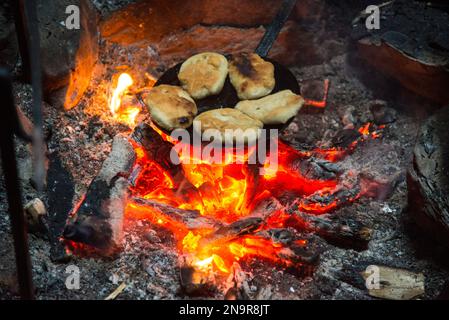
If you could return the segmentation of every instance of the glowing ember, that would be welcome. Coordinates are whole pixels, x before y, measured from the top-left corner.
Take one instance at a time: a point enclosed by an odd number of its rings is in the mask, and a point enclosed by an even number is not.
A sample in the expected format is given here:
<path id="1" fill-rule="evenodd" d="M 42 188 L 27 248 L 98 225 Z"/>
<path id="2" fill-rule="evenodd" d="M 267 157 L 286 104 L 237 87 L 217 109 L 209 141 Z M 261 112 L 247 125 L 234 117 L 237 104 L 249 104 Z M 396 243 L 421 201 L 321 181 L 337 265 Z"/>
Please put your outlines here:
<path id="1" fill-rule="evenodd" d="M 212 164 L 206 159 L 193 159 L 195 152 L 189 153 L 193 160 L 188 164 L 181 164 L 183 180 L 181 182 L 168 171 L 163 169 L 156 159 L 150 159 L 141 146 L 134 146 L 138 157 L 136 164 L 142 169 L 136 182 L 130 191 L 133 196 L 154 201 L 184 210 L 195 210 L 204 218 L 217 222 L 222 227 L 201 226 L 191 229 L 188 224 L 160 210 L 156 210 L 141 203 L 131 201 L 127 207 L 127 218 L 146 219 L 171 231 L 178 244 L 178 250 L 183 254 L 189 256 L 191 266 L 198 270 L 213 270 L 225 275 L 231 272 L 233 264 L 246 258 L 254 256 L 285 266 L 300 266 L 301 262 L 288 259 L 295 255 L 291 249 L 264 236 L 271 229 L 288 227 L 301 228 L 302 221 L 295 215 L 286 212 L 283 208 L 275 210 L 259 224 L 249 224 L 251 232 L 234 235 L 230 225 L 259 217 L 254 215 L 255 208 L 266 200 L 282 196 L 287 192 L 295 199 L 297 210 L 305 213 L 318 215 L 330 212 L 343 203 L 355 201 L 360 193 L 357 188 L 349 195 L 340 196 L 342 190 L 337 177 L 330 179 L 325 179 L 305 177 L 300 169 L 294 165 L 298 161 L 304 161 L 312 157 L 333 162 L 338 161 L 354 149 L 359 141 L 380 136 L 381 128 L 369 123 L 358 129 L 361 135 L 360 140 L 356 140 L 345 150 L 337 148 L 306 151 L 298 151 L 280 142 L 278 144 L 278 170 L 266 170 L 262 176 L 257 169 L 267 164 L 251 165 L 246 161 L 253 150 L 246 151 L 240 164 L 228 159 L 222 164 Z M 290 245 L 302 247 L 308 244 L 306 240 L 296 239 Z M 172 142 L 166 135 L 161 135 L 164 140 Z"/>
<path id="2" fill-rule="evenodd" d="M 130 86 L 134 85 L 133 84 L 133 80 L 131 76 L 126 73 L 121 73 L 118 79 L 116 88 L 113 91 L 109 104 L 109 108 L 114 118 L 118 120 L 131 126 L 135 126 L 135 120 L 137 116 L 141 110 L 140 106 L 136 105 L 132 105 L 127 104 L 123 105 L 123 99 Z"/>

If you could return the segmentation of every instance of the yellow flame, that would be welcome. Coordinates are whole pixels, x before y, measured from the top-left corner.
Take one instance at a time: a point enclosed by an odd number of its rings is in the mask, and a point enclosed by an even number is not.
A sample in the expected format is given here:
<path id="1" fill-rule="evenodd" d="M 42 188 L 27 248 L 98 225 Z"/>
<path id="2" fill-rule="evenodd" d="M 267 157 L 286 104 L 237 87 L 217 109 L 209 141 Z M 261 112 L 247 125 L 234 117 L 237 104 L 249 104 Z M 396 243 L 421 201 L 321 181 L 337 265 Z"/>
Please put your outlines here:
<path id="1" fill-rule="evenodd" d="M 184 250 L 189 251 L 187 252 L 192 252 L 197 249 L 199 240 L 201 239 L 201 236 L 199 235 L 194 235 L 193 232 L 189 231 L 189 232 L 184 238 L 182 242 Z"/>
<path id="2" fill-rule="evenodd" d="M 126 73 L 123 73 L 119 76 L 117 86 L 113 92 L 110 103 L 110 110 L 114 116 L 117 112 L 119 108 L 121 103 L 121 99 L 124 93 L 133 83 L 133 81 L 130 75 Z"/>
<path id="3" fill-rule="evenodd" d="M 211 264 L 213 260 L 213 256 L 209 256 L 211 257 L 205 259 L 196 261 L 194 264 L 196 267 L 200 268 L 200 269 L 209 267 Z"/>

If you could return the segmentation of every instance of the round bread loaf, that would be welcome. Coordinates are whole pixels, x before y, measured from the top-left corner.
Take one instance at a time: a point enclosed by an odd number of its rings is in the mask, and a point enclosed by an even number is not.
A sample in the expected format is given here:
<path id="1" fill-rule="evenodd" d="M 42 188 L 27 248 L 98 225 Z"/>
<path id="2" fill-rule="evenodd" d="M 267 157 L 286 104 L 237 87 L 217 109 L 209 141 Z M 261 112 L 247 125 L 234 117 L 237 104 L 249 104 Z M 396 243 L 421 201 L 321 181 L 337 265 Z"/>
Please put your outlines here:
<path id="1" fill-rule="evenodd" d="M 197 107 L 193 99 L 189 95 L 189 94 L 180 87 L 168 85 L 161 85 L 151 89 L 146 98 L 146 103 L 153 121 L 164 129 L 171 130 L 178 128 L 187 128 L 191 126 L 193 119 L 197 113 Z"/>
<path id="2" fill-rule="evenodd" d="M 275 85 L 274 68 L 273 64 L 263 59 L 258 55 L 254 53 L 243 53 L 233 56 L 229 65 L 229 72 L 230 80 L 237 92 L 239 98 L 243 100 L 256 99 L 270 94 Z"/>
<path id="3" fill-rule="evenodd" d="M 250 117 L 236 109 L 230 108 L 224 108 L 222 109 L 216 109 L 207 111 L 197 116 L 194 120 L 194 129 L 198 131 L 198 126 L 201 125 L 200 130 L 203 135 L 212 135 L 222 142 L 231 143 L 235 141 L 241 141 L 247 143 L 254 143 L 257 139 L 263 126 L 262 122 L 256 119 Z"/>
<path id="4" fill-rule="evenodd" d="M 256 100 L 247 100 L 241 101 L 234 107 L 253 118 L 262 121 L 265 125 L 280 124 L 285 124 L 290 118 L 294 117 L 304 104 L 304 99 L 299 95 L 294 94 L 291 90 L 285 90 L 272 94 Z"/>
<path id="5" fill-rule="evenodd" d="M 193 56 L 186 60 L 181 66 L 178 76 L 182 86 L 194 99 L 201 99 L 211 95 L 216 95 L 222 91 L 228 72 L 228 63 L 226 57 L 220 54 L 211 52 L 205 52 Z"/>

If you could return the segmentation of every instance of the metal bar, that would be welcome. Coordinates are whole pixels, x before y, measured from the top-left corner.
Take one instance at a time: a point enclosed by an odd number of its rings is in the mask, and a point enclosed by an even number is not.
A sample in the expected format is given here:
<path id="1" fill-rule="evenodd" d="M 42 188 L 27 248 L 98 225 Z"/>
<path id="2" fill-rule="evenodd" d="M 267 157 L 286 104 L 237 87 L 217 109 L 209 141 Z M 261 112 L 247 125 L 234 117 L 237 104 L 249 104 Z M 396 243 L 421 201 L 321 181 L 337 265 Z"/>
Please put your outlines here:
<path id="1" fill-rule="evenodd" d="M 33 90 L 33 130 L 32 134 L 33 168 L 33 180 L 36 184 L 37 191 L 42 191 L 44 187 L 45 173 L 45 154 L 43 128 L 42 103 L 42 81 L 40 49 L 40 40 L 36 1 L 19 0 L 22 23 L 24 27 L 23 32 L 27 43 L 28 53 L 28 60 L 31 73 L 31 82 Z"/>
<path id="2" fill-rule="evenodd" d="M 268 54 L 272 46 L 278 35 L 288 18 L 297 1 L 298 0 L 284 0 L 276 16 L 269 26 L 268 26 L 264 35 L 255 51 L 259 56 L 263 57 L 267 57 Z"/>
<path id="3" fill-rule="evenodd" d="M 12 231 L 14 242 L 18 281 L 20 294 L 23 299 L 29 300 L 34 299 L 34 292 L 32 278 L 32 270 L 31 261 L 29 253 L 27 227 L 24 214 L 19 180 L 18 176 L 14 137 L 15 122 L 17 117 L 14 102 L 10 75 L 7 70 L 2 68 L 0 71 L 0 101 L 2 101 L 2 115 L 0 118 L 0 145 L 2 164 L 8 200 Z"/>
<path id="4" fill-rule="evenodd" d="M 16 35 L 18 40 L 19 48 L 22 64 L 22 74 L 24 82 L 31 83 L 31 73 L 29 52 L 30 52 L 28 44 L 27 34 L 25 30 L 27 29 L 26 24 L 25 26 L 26 20 L 24 10 L 24 0 L 16 0 L 10 2 L 13 4 L 15 19 L 15 23 Z"/>

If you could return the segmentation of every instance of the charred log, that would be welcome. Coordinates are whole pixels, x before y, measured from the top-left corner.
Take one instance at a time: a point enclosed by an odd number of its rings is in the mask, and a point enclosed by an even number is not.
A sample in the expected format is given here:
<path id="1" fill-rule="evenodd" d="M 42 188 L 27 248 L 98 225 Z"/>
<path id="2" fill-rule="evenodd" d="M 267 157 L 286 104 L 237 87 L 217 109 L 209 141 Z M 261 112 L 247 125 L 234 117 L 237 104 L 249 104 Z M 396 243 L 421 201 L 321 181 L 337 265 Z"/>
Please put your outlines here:
<path id="1" fill-rule="evenodd" d="M 44 223 L 47 225 L 51 245 L 50 258 L 54 261 L 64 261 L 68 259 L 64 246 L 61 244 L 60 239 L 63 233 L 71 208 L 74 196 L 75 196 L 75 185 L 71 173 L 63 166 L 60 158 L 57 153 L 52 153 L 49 158 L 50 161 L 48 173 L 47 184 L 48 189 L 56 191 L 49 193 L 48 202 L 48 213 Z"/>
<path id="2" fill-rule="evenodd" d="M 371 239 L 373 231 L 361 222 L 351 217 L 342 217 L 338 215 L 326 214 L 317 216 L 304 213 L 305 212 L 297 211 L 292 213 L 295 217 L 295 222 L 300 229 L 315 233 L 317 234 L 330 243 L 341 247 L 362 250 L 367 248 L 368 243 Z"/>
<path id="3" fill-rule="evenodd" d="M 309 158 L 299 158 L 293 161 L 292 166 L 291 164 L 292 169 L 301 173 L 301 175 L 308 179 L 315 180 L 329 180 L 336 179 L 338 174 L 341 173 L 341 169 L 337 164 L 321 159 L 311 157 Z"/>
<path id="4" fill-rule="evenodd" d="M 244 218 L 227 225 L 221 227 L 214 232 L 208 235 L 200 240 L 200 246 L 209 244 L 214 243 L 225 243 L 233 240 L 244 235 L 251 234 L 257 232 L 261 227 L 264 221 L 262 218 L 256 217 L 250 217 L 248 218 Z"/>
<path id="5" fill-rule="evenodd" d="M 276 244 L 276 243 L 282 245 L 282 249 L 278 251 L 278 255 L 279 259 L 288 265 L 299 267 L 304 264 L 311 266 L 315 265 L 318 263 L 321 251 L 321 246 L 318 240 L 312 236 L 307 237 L 303 237 L 303 234 L 299 234 L 288 228 L 282 228 L 280 229 L 273 229 L 263 230 L 257 233 L 256 235 L 269 240 Z"/>
<path id="6" fill-rule="evenodd" d="M 449 142 L 447 131 L 449 124 L 449 106 L 442 109 L 427 120 L 423 125 L 420 130 L 418 138 L 414 151 L 413 166 L 409 168 L 407 179 L 408 189 L 408 197 L 410 212 L 419 227 L 446 245 L 449 238 Z"/>
<path id="7" fill-rule="evenodd" d="M 136 204 L 143 207 L 148 208 L 149 211 L 157 212 L 159 216 L 165 217 L 169 220 L 171 220 L 182 223 L 184 226 L 190 230 L 199 229 L 218 229 L 221 225 L 219 222 L 202 215 L 196 210 L 187 210 L 178 208 L 152 200 L 134 197 L 130 200 Z"/>
<path id="8" fill-rule="evenodd" d="M 182 190 L 180 191 L 187 192 L 197 189 L 187 181 L 184 177 L 181 165 L 178 156 L 177 152 L 172 152 L 173 148 L 173 144 L 163 139 L 162 136 L 149 125 L 145 123 L 142 123 L 135 128 L 131 136 L 131 138 L 143 148 L 147 157 L 161 166 L 172 178 L 175 183 L 175 188 L 178 188 L 182 183 Z"/>
<path id="9" fill-rule="evenodd" d="M 121 238 L 123 217 L 126 204 L 128 185 L 129 187 L 128 178 L 136 157 L 133 147 L 126 137 L 119 135 L 114 138 L 114 140 L 111 153 L 104 163 L 99 173 L 90 186 L 84 198 L 65 228 L 62 236 L 66 239 L 87 244 L 100 249 L 106 253 L 108 253 L 119 247 Z"/>
<path id="10" fill-rule="evenodd" d="M 344 186 L 338 187 L 330 192 L 326 191 L 319 191 L 309 196 L 304 198 L 297 201 L 296 205 L 298 209 L 305 212 L 318 213 L 324 213 L 348 203 L 357 198 L 361 190 L 359 183 L 358 182 L 348 187 Z"/>
<path id="11" fill-rule="evenodd" d="M 154 130 L 151 126 L 145 123 L 141 123 L 140 125 L 135 128 L 131 136 L 133 140 L 143 147 L 144 150 L 149 159 L 156 161 L 162 166 L 162 168 L 170 172 L 174 176 L 178 173 L 180 165 L 175 165 L 170 159 L 170 154 L 174 144 L 164 140 L 159 133 Z"/>

